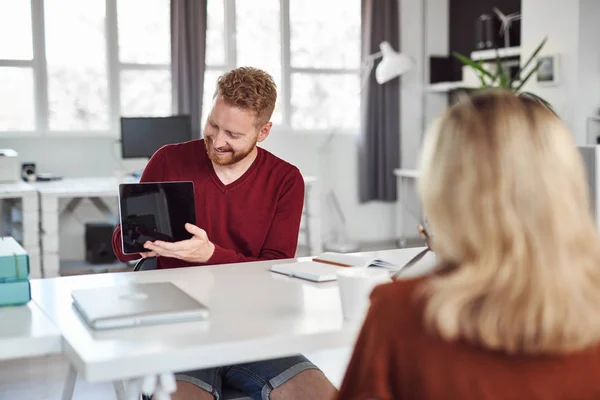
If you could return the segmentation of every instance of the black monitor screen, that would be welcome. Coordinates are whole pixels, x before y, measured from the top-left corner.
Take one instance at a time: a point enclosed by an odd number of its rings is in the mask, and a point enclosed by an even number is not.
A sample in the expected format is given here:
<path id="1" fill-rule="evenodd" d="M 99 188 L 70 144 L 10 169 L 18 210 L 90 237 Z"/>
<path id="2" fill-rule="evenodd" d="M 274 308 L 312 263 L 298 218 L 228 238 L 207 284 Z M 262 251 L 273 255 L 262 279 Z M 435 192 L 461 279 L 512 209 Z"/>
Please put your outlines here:
<path id="1" fill-rule="evenodd" d="M 191 121 L 189 115 L 179 115 L 181 116 L 159 117 L 121 117 L 121 145 L 123 158 L 149 158 L 159 149 L 165 144 L 179 143 L 192 140 Z"/>

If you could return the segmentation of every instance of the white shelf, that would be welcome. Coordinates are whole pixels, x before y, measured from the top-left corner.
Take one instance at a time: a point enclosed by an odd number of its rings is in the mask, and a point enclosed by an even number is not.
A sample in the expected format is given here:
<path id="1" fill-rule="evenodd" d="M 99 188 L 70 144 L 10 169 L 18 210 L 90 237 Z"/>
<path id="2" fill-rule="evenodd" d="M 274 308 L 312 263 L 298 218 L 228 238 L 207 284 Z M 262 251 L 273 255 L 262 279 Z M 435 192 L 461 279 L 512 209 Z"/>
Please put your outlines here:
<path id="1" fill-rule="evenodd" d="M 432 93 L 445 93 L 451 90 L 460 89 L 476 89 L 480 86 L 475 86 L 461 82 L 460 80 L 456 82 L 442 82 L 431 84 L 426 86 L 426 91 Z"/>
<path id="2" fill-rule="evenodd" d="M 471 59 L 475 61 L 482 60 L 492 60 L 496 59 L 497 53 L 500 58 L 506 58 L 511 57 L 520 56 L 521 51 L 521 47 L 510 47 L 508 48 L 491 49 L 485 50 L 475 51 L 471 53 Z"/>

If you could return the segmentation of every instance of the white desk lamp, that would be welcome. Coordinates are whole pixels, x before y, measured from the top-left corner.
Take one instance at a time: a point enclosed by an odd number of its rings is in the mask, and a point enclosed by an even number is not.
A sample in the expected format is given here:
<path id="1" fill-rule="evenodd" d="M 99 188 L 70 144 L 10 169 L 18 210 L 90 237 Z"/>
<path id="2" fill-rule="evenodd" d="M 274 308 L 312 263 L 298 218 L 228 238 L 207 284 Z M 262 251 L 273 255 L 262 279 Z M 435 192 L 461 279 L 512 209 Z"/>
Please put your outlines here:
<path id="1" fill-rule="evenodd" d="M 367 56 L 364 62 L 362 81 L 363 85 L 367 82 L 375 61 L 376 59 L 383 58 L 375 70 L 375 76 L 377 83 L 381 85 L 409 71 L 413 66 L 413 61 L 410 57 L 403 53 L 399 53 L 393 49 L 389 42 L 383 41 L 380 45 L 380 52 L 375 53 Z"/>

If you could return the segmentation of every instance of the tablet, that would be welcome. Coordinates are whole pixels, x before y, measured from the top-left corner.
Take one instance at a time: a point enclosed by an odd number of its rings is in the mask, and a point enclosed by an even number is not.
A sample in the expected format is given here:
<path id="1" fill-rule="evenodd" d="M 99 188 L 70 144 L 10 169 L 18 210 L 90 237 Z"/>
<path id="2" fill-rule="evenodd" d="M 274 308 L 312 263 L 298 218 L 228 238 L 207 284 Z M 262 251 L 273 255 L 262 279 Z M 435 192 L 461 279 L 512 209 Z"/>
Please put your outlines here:
<path id="1" fill-rule="evenodd" d="M 185 228 L 186 223 L 196 224 L 194 193 L 194 187 L 193 182 L 152 182 L 150 183 L 131 183 L 119 185 L 119 202 L 122 248 L 123 254 L 136 254 L 150 251 L 143 247 L 145 242 L 158 240 L 170 242 L 175 242 L 189 239 L 193 236 Z"/>

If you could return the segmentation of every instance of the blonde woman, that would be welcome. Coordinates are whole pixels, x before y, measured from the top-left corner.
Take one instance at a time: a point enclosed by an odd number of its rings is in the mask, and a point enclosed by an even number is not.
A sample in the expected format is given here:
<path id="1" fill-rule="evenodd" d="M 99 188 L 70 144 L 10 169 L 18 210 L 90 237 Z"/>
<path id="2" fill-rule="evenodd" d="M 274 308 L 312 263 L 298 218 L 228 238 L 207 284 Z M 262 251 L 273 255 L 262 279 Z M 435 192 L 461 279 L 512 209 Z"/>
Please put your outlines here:
<path id="1" fill-rule="evenodd" d="M 463 100 L 448 110 L 427 135 L 423 152 L 419 192 L 433 235 L 433 246 L 440 264 L 439 270 L 430 276 L 412 280 L 399 281 L 376 288 L 371 296 L 372 302 L 340 392 L 340 399 L 545 399 L 600 399 L 600 250 L 598 237 L 590 211 L 587 186 L 582 163 L 570 132 L 552 112 L 531 98 L 522 98 L 505 91 L 491 91 Z"/>

